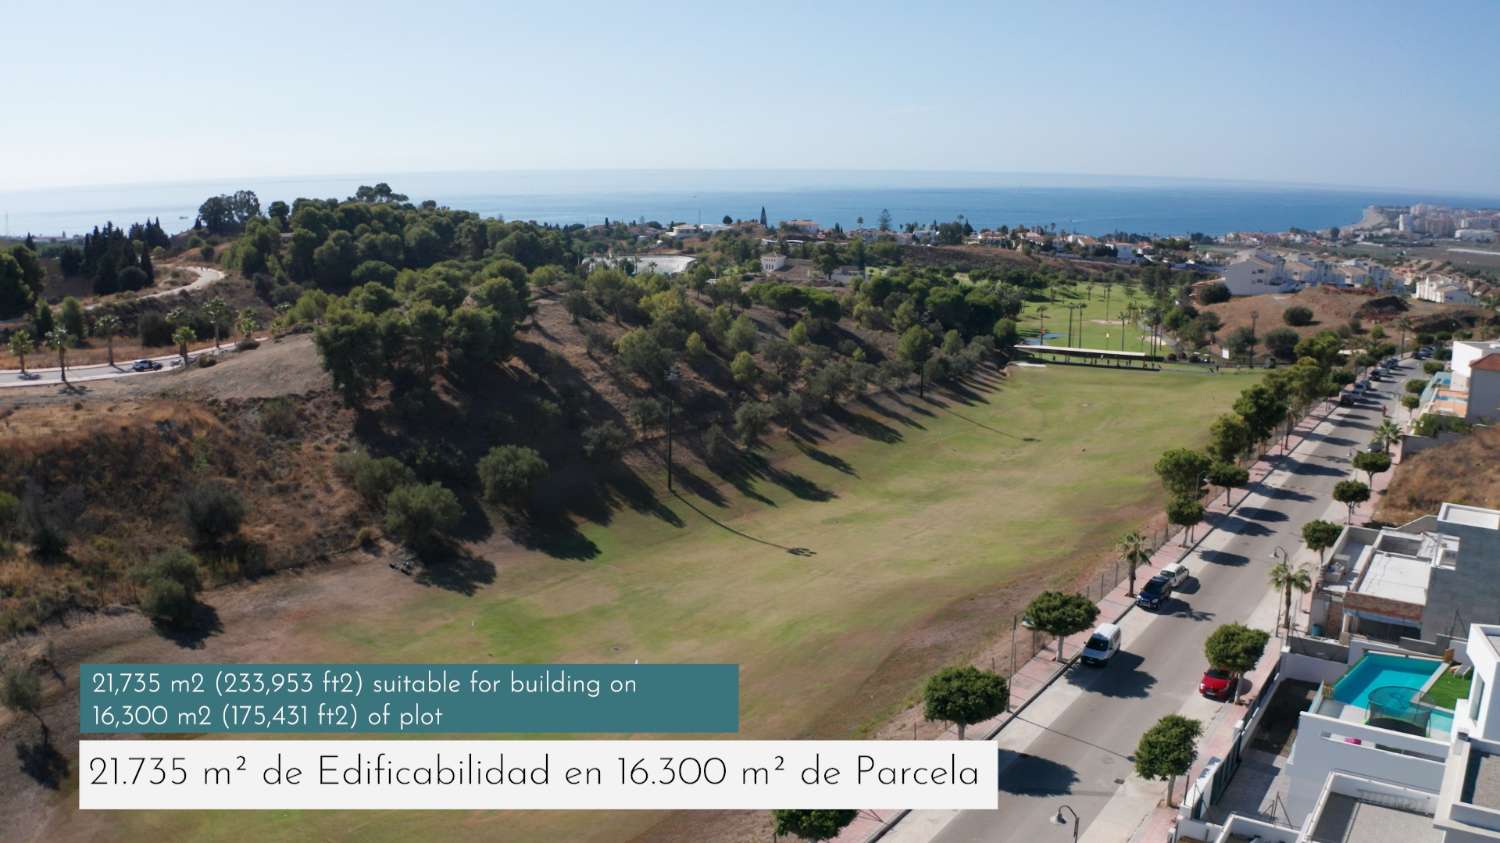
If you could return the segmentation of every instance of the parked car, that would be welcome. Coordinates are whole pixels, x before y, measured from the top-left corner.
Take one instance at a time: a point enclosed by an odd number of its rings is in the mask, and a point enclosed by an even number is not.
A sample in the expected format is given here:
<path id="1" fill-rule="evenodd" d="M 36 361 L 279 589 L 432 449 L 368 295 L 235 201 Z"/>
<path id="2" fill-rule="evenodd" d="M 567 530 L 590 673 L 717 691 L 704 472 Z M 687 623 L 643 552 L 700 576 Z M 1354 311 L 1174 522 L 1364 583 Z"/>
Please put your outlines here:
<path id="1" fill-rule="evenodd" d="M 1121 631 L 1117 624 L 1106 623 L 1097 627 L 1081 651 L 1080 658 L 1083 664 L 1093 666 L 1101 666 L 1107 664 L 1110 658 L 1120 649 L 1121 639 Z"/>
<path id="2" fill-rule="evenodd" d="M 156 371 L 163 368 L 162 363 L 149 359 L 141 359 L 134 362 L 131 367 L 131 371 L 138 372 Z"/>
<path id="3" fill-rule="evenodd" d="M 1166 576 L 1169 580 L 1171 585 L 1174 590 L 1183 586 L 1189 577 L 1189 573 L 1185 565 L 1178 563 L 1173 563 L 1166 566 L 1159 572 L 1158 576 Z"/>
<path id="4" fill-rule="evenodd" d="M 1358 396 L 1347 392 L 1340 395 L 1338 402 L 1340 406 L 1348 407 L 1353 406 L 1356 402 Z"/>
<path id="5" fill-rule="evenodd" d="M 1212 699 L 1223 700 L 1228 699 L 1232 694 L 1233 677 L 1228 671 L 1215 668 L 1206 669 L 1200 682 L 1200 693 L 1204 696 Z"/>
<path id="6" fill-rule="evenodd" d="M 1150 610 L 1154 610 L 1160 607 L 1173 592 L 1173 588 L 1170 578 L 1161 574 L 1157 574 L 1141 589 L 1137 596 L 1136 602 L 1138 606 Z"/>

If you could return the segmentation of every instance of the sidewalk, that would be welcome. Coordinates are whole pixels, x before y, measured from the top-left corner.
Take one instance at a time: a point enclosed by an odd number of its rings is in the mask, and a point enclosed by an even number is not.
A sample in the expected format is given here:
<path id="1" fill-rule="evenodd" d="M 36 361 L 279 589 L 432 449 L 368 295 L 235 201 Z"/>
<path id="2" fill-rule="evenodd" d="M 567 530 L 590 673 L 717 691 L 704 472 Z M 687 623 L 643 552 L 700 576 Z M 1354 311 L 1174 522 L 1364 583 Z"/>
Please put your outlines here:
<path id="1" fill-rule="evenodd" d="M 1232 491 L 1227 502 L 1225 494 L 1214 494 L 1205 505 L 1204 522 L 1196 527 L 1193 540 L 1184 544 L 1180 533 L 1171 537 L 1154 553 L 1149 562 L 1137 567 L 1136 585 L 1141 586 L 1163 567 L 1182 560 L 1214 533 L 1222 516 L 1228 515 L 1253 493 L 1279 465 L 1307 439 L 1308 434 L 1325 421 L 1332 408 L 1325 413 L 1313 412 L 1295 427 L 1283 448 L 1280 438 L 1249 469 L 1249 481 L 1246 488 Z M 992 740 L 1069 668 L 1092 632 L 1092 628 L 1063 639 L 1065 661 L 1057 662 L 1056 640 L 1044 645 L 1010 677 L 1011 707 L 1009 711 L 987 721 L 969 726 L 964 737 L 969 740 Z M 870 843 L 885 836 L 909 813 L 905 809 L 861 810 L 856 819 L 833 840 L 839 843 Z M 1117 621 L 1134 608 L 1134 599 L 1127 596 L 1128 578 L 1119 583 L 1096 604 L 1099 608 L 1099 623 Z M 958 739 L 956 728 L 948 726 L 937 739 Z M 1138 809 L 1133 812 L 1137 820 L 1144 815 Z M 1138 798 L 1148 798 L 1142 788 Z M 1167 816 L 1175 820 L 1175 808 Z M 1143 839 L 1160 840 L 1165 837 Z"/>

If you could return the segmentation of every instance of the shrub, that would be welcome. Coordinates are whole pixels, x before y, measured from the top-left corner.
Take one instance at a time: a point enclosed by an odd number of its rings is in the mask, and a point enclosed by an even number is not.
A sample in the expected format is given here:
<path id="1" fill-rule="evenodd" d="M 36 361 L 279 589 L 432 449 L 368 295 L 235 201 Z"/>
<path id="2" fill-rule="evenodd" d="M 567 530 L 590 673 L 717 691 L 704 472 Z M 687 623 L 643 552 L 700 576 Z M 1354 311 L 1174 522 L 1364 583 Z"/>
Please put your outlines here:
<path id="1" fill-rule="evenodd" d="M 1208 305 L 1230 301 L 1231 294 L 1227 285 L 1221 282 L 1217 282 L 1204 285 L 1198 289 L 1197 298 L 1200 304 Z"/>
<path id="2" fill-rule="evenodd" d="M 246 513 L 242 498 L 235 489 L 218 482 L 206 482 L 198 485 L 187 493 L 184 503 L 184 509 L 189 532 L 196 544 L 202 546 L 214 545 L 238 531 Z"/>
<path id="3" fill-rule="evenodd" d="M 370 458 L 366 455 L 356 453 L 340 460 L 339 467 L 346 471 L 356 492 L 372 507 L 383 507 L 390 492 L 399 486 L 410 484 L 416 481 L 415 473 L 399 460 L 393 457 Z"/>
<path id="4" fill-rule="evenodd" d="M 705 431 L 703 439 L 705 456 L 710 464 L 725 465 L 733 461 L 738 455 L 738 451 L 734 444 L 721 425 L 713 424 Z"/>
<path id="5" fill-rule="evenodd" d="M 1427 375 L 1432 375 L 1442 371 L 1446 367 L 1442 361 L 1428 360 L 1423 362 L 1423 370 Z"/>
<path id="6" fill-rule="evenodd" d="M 606 462 L 616 459 L 630 443 L 630 434 L 614 421 L 606 421 L 583 430 L 583 449 L 586 459 L 597 462 Z"/>
<path id="7" fill-rule="evenodd" d="M 180 583 L 174 580 L 162 578 L 153 578 L 147 582 L 140 603 L 142 612 L 154 620 L 167 625 L 179 627 L 186 626 L 191 622 L 196 602 L 193 595 Z"/>
<path id="8" fill-rule="evenodd" d="M 14 536 L 20 525 L 21 509 L 19 498 L 7 492 L 0 491 L 0 541 Z"/>
<path id="9" fill-rule="evenodd" d="M 397 487 L 386 498 L 385 530 L 410 547 L 419 548 L 429 545 L 440 535 L 452 529 L 462 517 L 462 509 L 456 497 L 450 490 L 438 483 L 430 483 L 421 485 L 413 484 Z"/>
<path id="10" fill-rule="evenodd" d="M 1309 307 L 1301 305 L 1296 305 L 1286 309 L 1283 314 L 1283 319 L 1286 324 L 1292 326 L 1306 326 L 1312 324 L 1314 317 L 1314 313 Z"/>
<path id="11" fill-rule="evenodd" d="M 15 712 L 35 715 L 41 708 L 42 698 L 40 682 L 37 676 L 31 671 L 19 666 L 12 665 L 6 668 L 0 679 L 0 705 Z"/>
<path id="12" fill-rule="evenodd" d="M 290 401 L 284 398 L 275 398 L 262 403 L 260 410 L 260 423 L 262 431 L 268 435 L 284 437 L 290 437 L 296 432 L 298 419 L 295 405 Z"/>
<path id="13" fill-rule="evenodd" d="M 504 445 L 492 448 L 478 463 L 477 469 L 486 500 L 494 504 L 523 502 L 529 495 L 536 484 L 547 475 L 549 467 L 545 460 L 533 449 L 514 445 Z"/>
<path id="14" fill-rule="evenodd" d="M 1279 327 L 1267 332 L 1263 340 L 1265 347 L 1277 358 L 1286 361 L 1292 361 L 1296 359 L 1295 350 L 1299 338 L 1295 331 L 1285 327 Z"/>
<path id="15" fill-rule="evenodd" d="M 172 346 L 172 326 L 159 311 L 150 310 L 142 313 L 139 318 L 137 324 L 139 337 L 143 346 L 152 347 Z"/>
<path id="16" fill-rule="evenodd" d="M 1407 393 L 1420 395 L 1429 383 L 1428 379 L 1415 379 L 1407 382 L 1405 387 Z"/>
<path id="17" fill-rule="evenodd" d="M 66 554 L 68 540 L 64 532 L 53 524 L 49 519 L 41 519 L 34 527 L 30 539 L 31 548 L 33 556 L 42 562 L 52 562 L 62 559 Z"/>
<path id="18" fill-rule="evenodd" d="M 735 430 L 740 442 L 747 445 L 757 440 L 768 428 L 775 415 L 775 408 L 770 403 L 750 401 L 742 404 L 735 410 Z"/>

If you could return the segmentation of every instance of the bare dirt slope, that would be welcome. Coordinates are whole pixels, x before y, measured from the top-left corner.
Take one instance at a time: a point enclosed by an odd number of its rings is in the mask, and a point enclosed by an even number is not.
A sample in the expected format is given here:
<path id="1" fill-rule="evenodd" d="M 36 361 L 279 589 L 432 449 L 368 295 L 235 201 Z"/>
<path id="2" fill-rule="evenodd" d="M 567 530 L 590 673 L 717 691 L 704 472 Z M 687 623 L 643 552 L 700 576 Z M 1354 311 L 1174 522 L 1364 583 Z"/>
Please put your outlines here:
<path id="1" fill-rule="evenodd" d="M 1500 463 L 1500 428 L 1485 428 L 1453 442 L 1418 454 L 1406 460 L 1397 468 L 1376 517 L 1382 521 L 1399 524 L 1436 511 L 1442 502 L 1451 502 L 1500 509 L 1500 472 L 1495 469 Z"/>

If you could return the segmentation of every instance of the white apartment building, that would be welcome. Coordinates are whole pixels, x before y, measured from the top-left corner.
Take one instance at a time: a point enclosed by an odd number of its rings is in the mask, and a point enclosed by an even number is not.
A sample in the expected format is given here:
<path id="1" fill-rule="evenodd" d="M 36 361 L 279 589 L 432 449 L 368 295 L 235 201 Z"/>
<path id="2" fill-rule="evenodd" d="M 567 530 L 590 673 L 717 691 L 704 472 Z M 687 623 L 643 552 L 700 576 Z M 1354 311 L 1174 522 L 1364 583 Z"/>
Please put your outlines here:
<path id="1" fill-rule="evenodd" d="M 1465 416 L 1468 421 L 1500 421 L 1500 340 L 1482 341 L 1454 341 L 1452 348 L 1451 372 L 1453 390 L 1467 394 Z"/>
<path id="2" fill-rule="evenodd" d="M 1455 239 L 1468 242 L 1493 242 L 1495 239 L 1495 232 L 1489 229 L 1473 228 L 1460 228 L 1454 232 Z"/>
<path id="3" fill-rule="evenodd" d="M 1256 249 L 1238 252 L 1233 261 L 1221 269 L 1222 280 L 1233 296 L 1248 296 L 1269 293 L 1294 293 L 1300 286 L 1287 270 L 1285 258 L 1273 252 Z"/>
<path id="4" fill-rule="evenodd" d="M 1439 275 L 1427 275 L 1417 280 L 1413 295 L 1417 300 L 1443 304 L 1471 304 L 1478 301 L 1465 285 L 1450 277 Z"/>

